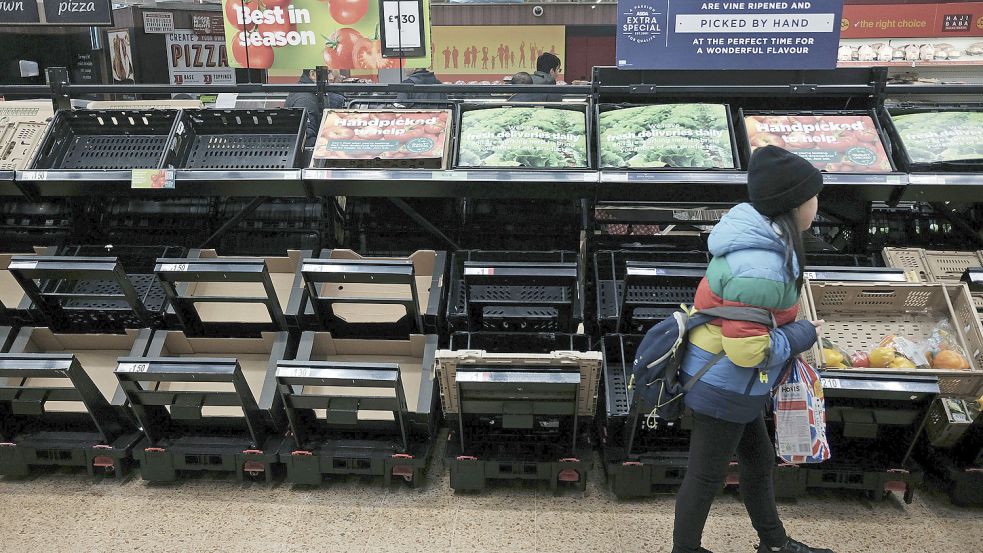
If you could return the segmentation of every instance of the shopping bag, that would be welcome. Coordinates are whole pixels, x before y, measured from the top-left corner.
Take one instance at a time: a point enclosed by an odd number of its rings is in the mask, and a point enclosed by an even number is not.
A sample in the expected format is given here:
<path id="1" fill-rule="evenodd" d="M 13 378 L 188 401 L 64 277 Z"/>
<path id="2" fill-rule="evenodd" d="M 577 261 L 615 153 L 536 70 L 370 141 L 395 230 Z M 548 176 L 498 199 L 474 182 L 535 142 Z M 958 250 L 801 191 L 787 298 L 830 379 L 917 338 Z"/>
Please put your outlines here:
<path id="1" fill-rule="evenodd" d="M 831 455 L 826 435 L 826 419 L 822 383 L 817 371 L 801 358 L 795 358 L 785 380 L 777 386 L 773 397 L 775 428 L 775 442 L 777 455 L 785 462 L 793 464 L 820 463 L 830 459 Z"/>

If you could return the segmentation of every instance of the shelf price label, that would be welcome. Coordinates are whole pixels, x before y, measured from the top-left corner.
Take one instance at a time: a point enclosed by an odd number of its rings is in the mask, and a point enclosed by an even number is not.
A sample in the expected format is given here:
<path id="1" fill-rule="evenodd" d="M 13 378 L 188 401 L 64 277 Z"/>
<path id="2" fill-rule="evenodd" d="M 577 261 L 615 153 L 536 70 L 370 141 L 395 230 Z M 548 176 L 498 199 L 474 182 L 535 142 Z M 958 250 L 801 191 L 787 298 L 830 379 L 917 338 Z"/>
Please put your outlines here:
<path id="1" fill-rule="evenodd" d="M 131 189 L 174 189 L 175 185 L 175 171 L 172 169 L 133 169 L 131 172 Z"/>
<path id="2" fill-rule="evenodd" d="M 426 53 L 423 0 L 380 0 L 380 27 L 382 43 L 383 57 L 394 57 L 415 58 L 426 57 Z"/>
<path id="3" fill-rule="evenodd" d="M 43 181 L 47 179 L 47 172 L 43 171 L 25 171 L 21 173 L 21 180 L 26 181 Z"/>

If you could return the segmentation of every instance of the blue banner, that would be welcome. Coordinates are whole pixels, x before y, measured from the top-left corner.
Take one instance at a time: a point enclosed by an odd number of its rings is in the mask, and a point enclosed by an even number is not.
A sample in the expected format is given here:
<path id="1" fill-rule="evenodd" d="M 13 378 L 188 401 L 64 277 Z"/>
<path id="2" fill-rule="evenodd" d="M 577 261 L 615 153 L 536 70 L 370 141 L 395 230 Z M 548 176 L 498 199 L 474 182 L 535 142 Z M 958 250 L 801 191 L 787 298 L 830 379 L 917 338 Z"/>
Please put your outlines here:
<path id="1" fill-rule="evenodd" d="M 843 0 L 829 0 L 762 2 L 716 2 L 685 0 L 618 0 L 617 67 L 626 69 L 835 69 L 840 34 Z"/>

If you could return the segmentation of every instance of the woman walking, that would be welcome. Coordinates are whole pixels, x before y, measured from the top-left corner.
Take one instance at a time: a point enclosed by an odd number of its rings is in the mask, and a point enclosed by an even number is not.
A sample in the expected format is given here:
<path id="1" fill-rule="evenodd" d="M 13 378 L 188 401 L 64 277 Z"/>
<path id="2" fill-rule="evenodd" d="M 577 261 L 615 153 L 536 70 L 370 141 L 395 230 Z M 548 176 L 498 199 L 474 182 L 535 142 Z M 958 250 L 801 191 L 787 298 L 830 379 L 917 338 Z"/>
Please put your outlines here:
<path id="1" fill-rule="evenodd" d="M 685 397 L 685 403 L 694 413 L 687 472 L 676 500 L 673 553 L 709 553 L 700 543 L 713 498 L 724 485 L 727 469 L 736 452 L 740 470 L 740 493 L 760 542 L 758 553 L 833 553 L 827 549 L 814 549 L 787 537 L 775 504 L 772 476 L 776 455 L 763 417 L 774 385 L 788 361 L 814 345 L 821 322 L 796 321 L 805 260 L 801 233 L 810 228 L 818 208 L 818 195 L 823 185 L 822 174 L 807 161 L 778 147 L 768 146 L 754 151 L 748 166 L 749 203 L 740 204 L 724 216 L 709 235 L 709 248 L 713 258 L 698 288 L 694 305 L 697 310 L 722 306 L 751 306 L 770 310 L 777 325 L 773 328 L 749 322 L 717 320 L 689 332 L 690 345 L 682 366 L 681 379 L 685 383 L 720 352 L 726 354 L 705 373 Z"/>

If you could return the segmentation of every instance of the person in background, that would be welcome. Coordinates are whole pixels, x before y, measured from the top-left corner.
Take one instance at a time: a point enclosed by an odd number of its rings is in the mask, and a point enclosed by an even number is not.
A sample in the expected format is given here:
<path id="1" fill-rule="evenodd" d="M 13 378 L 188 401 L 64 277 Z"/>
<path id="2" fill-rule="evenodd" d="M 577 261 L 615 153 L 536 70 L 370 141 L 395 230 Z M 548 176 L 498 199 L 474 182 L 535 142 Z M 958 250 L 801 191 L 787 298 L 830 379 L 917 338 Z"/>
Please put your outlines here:
<path id="1" fill-rule="evenodd" d="M 546 52 L 540 55 L 537 59 L 537 69 L 531 76 L 534 84 L 541 85 L 556 85 L 556 79 L 561 71 L 561 60 L 554 54 Z M 558 102 L 562 101 L 562 94 L 536 94 L 534 99 L 526 101 Z"/>
<path id="2" fill-rule="evenodd" d="M 812 548 L 788 537 L 776 507 L 772 473 L 776 455 L 764 418 L 773 390 L 790 361 L 815 345 L 822 321 L 796 320 L 806 261 L 802 235 L 812 224 L 818 209 L 818 195 L 823 187 L 823 176 L 809 161 L 776 146 L 768 146 L 755 150 L 748 164 L 748 193 L 750 202 L 737 205 L 720 220 L 709 236 L 708 244 L 712 259 L 695 293 L 695 310 L 726 306 L 767 308 L 774 320 L 774 327 L 739 321 L 717 320 L 689 331 L 689 344 L 680 368 L 680 381 L 684 385 L 695 377 L 698 381 L 684 397 L 685 405 L 694 412 L 687 469 L 676 499 L 672 553 L 710 553 L 700 544 L 712 502 L 724 485 L 729 465 L 736 454 L 740 472 L 740 493 L 759 540 L 757 553 L 834 553 L 828 549 Z"/>
<path id="3" fill-rule="evenodd" d="M 305 126 L 307 142 L 312 142 L 317 133 L 320 123 L 321 113 L 324 108 L 341 109 L 345 107 L 346 100 L 343 95 L 333 92 L 327 92 L 324 101 L 325 106 L 321 105 L 315 92 L 291 92 L 283 105 L 287 108 L 298 108 L 302 107 L 307 109 L 307 120 Z M 302 84 L 316 84 L 316 69 L 305 69 L 297 83 Z M 338 78 L 334 71 L 329 71 L 328 76 L 328 83 L 336 83 Z"/>
<path id="4" fill-rule="evenodd" d="M 512 95 L 509 99 L 510 102 L 534 102 L 545 101 L 546 94 L 528 93 L 518 93 Z M 510 84 L 517 85 L 529 85 L 533 84 L 533 77 L 528 73 L 523 71 L 515 74 L 511 77 Z"/>
<path id="5" fill-rule="evenodd" d="M 439 93 L 412 92 L 408 93 L 398 92 L 396 102 L 405 107 L 413 107 L 412 100 L 419 100 L 438 101 L 447 100 L 447 94 Z M 432 85 L 443 84 L 432 71 L 426 68 L 419 68 L 409 75 L 402 83 L 416 85 Z"/>

